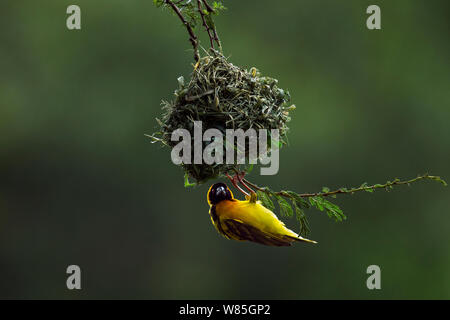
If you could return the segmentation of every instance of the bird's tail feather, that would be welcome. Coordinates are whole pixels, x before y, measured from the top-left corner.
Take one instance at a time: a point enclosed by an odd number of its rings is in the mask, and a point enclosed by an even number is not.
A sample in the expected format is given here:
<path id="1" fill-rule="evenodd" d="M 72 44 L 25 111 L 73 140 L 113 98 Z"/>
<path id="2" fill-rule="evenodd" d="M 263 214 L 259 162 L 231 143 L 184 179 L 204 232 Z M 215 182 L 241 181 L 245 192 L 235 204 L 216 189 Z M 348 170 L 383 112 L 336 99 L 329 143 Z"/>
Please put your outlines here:
<path id="1" fill-rule="evenodd" d="M 299 241 L 311 243 L 317 244 L 317 242 L 313 240 L 307 239 L 300 236 L 298 236 L 296 237 L 287 235 L 286 237 L 287 237 L 294 240 Z"/>

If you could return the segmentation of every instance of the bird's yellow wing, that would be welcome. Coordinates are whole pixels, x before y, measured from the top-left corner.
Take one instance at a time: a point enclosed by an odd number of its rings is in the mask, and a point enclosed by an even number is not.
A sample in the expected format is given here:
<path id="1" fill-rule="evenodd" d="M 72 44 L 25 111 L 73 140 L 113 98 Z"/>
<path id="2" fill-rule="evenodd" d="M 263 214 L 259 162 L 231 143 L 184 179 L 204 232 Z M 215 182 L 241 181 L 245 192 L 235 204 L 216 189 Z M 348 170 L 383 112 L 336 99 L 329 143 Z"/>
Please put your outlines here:
<path id="1" fill-rule="evenodd" d="M 267 233 L 282 234 L 294 236 L 297 236 L 297 234 L 285 227 L 284 223 L 278 219 L 276 215 L 270 210 L 266 208 L 259 202 L 253 203 L 246 200 L 244 201 L 236 200 L 234 201 L 224 201 L 217 204 L 216 209 L 217 216 L 220 220 L 233 219 L 244 222 L 244 224 L 252 226 Z"/>

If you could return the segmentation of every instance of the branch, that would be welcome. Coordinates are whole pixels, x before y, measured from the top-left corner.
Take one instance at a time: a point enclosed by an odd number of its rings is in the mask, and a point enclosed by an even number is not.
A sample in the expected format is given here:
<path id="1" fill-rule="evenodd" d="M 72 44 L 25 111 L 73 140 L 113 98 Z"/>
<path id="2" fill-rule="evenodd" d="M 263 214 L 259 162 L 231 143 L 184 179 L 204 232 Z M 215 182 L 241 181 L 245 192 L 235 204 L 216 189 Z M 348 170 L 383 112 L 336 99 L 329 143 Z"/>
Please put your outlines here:
<path id="1" fill-rule="evenodd" d="M 208 12 L 211 13 L 215 13 L 214 9 L 208 4 L 206 0 L 201 0 L 201 1 L 205 6 L 206 7 Z"/>
<path id="2" fill-rule="evenodd" d="M 178 16 L 186 28 L 188 32 L 190 37 L 189 39 L 193 47 L 194 51 L 194 59 L 195 61 L 199 61 L 198 43 L 198 39 L 193 30 L 191 26 L 186 20 L 179 9 L 176 4 L 175 4 L 170 0 L 165 0 L 165 3 L 171 6 L 171 7 Z"/>
<path id="3" fill-rule="evenodd" d="M 215 25 L 213 25 L 214 40 L 215 40 L 220 50 L 222 48 L 221 43 L 218 36 L 217 31 L 215 27 Z M 202 0 L 203 3 L 206 7 L 209 14 L 216 13 L 212 7 L 207 3 L 207 0 Z"/>
<path id="4" fill-rule="evenodd" d="M 277 202 L 281 213 L 285 216 L 291 216 L 295 215 L 300 224 L 300 234 L 306 235 L 309 231 L 309 224 L 306 216 L 303 210 L 312 207 L 325 212 L 328 216 L 336 221 L 344 221 L 346 217 L 342 210 L 335 204 L 325 199 L 327 196 L 334 197 L 338 194 L 351 194 L 362 191 L 371 192 L 382 188 L 388 191 L 396 185 L 408 185 L 420 180 L 427 179 L 437 181 L 446 186 L 446 182 L 439 177 L 426 174 L 420 175 L 413 179 L 403 181 L 396 179 L 393 181 L 389 181 L 384 184 L 377 184 L 370 186 L 365 183 L 359 187 L 349 189 L 343 188 L 330 192 L 328 188 L 323 188 L 323 192 L 298 194 L 292 191 L 285 191 L 275 192 L 266 187 L 262 188 L 244 179 L 238 182 L 242 182 L 246 183 L 258 191 L 259 198 L 263 205 L 271 210 L 275 209 L 273 199 Z M 285 199 L 286 197 L 290 202 Z"/>
<path id="5" fill-rule="evenodd" d="M 339 194 L 352 194 L 356 192 L 364 191 L 368 192 L 372 192 L 376 189 L 383 189 L 388 190 L 393 189 L 394 186 L 399 185 L 409 185 L 417 181 L 426 179 L 431 180 L 437 181 L 441 183 L 445 186 L 448 184 L 438 176 L 433 176 L 426 174 L 423 175 L 420 175 L 415 178 L 408 180 L 402 181 L 398 179 L 394 179 L 393 181 L 389 181 L 384 184 L 377 184 L 370 186 L 366 184 L 361 185 L 360 187 L 348 189 L 346 188 L 341 188 L 337 190 L 333 191 L 327 191 L 314 193 L 310 193 L 298 194 L 297 196 L 302 198 L 317 197 L 324 197 L 331 196 Z M 252 183 L 245 179 L 243 181 L 252 187 L 260 191 L 268 193 L 268 191 L 266 188 L 262 188 Z M 291 194 L 284 191 L 278 192 L 272 192 L 277 195 L 289 198 L 294 198 Z"/>
<path id="6" fill-rule="evenodd" d="M 199 13 L 201 17 L 203 25 L 205 28 L 209 37 L 210 41 L 210 45 L 214 50 L 214 31 L 212 30 L 211 29 L 206 22 L 205 18 L 205 14 L 203 13 L 202 6 L 202 2 L 205 3 L 205 1 L 197 0 L 198 8 Z M 207 11 L 209 12 L 208 8 Z M 206 5 L 208 5 L 207 3 Z"/>
<path id="7" fill-rule="evenodd" d="M 208 4 L 207 0 L 198 0 L 198 2 L 202 1 L 200 2 L 205 6 L 209 16 L 211 23 L 212 26 L 205 26 L 207 30 L 209 36 L 212 37 L 217 44 L 220 50 L 222 48 L 221 43 L 218 36 L 216 28 L 213 21 L 211 17 L 211 14 L 215 14 L 217 12 Z M 205 25 L 205 21 L 203 16 L 201 12 L 202 18 L 204 25 Z M 214 48 L 214 47 L 211 42 L 211 47 Z M 211 36 L 210 33 L 209 33 L 211 30 Z"/>

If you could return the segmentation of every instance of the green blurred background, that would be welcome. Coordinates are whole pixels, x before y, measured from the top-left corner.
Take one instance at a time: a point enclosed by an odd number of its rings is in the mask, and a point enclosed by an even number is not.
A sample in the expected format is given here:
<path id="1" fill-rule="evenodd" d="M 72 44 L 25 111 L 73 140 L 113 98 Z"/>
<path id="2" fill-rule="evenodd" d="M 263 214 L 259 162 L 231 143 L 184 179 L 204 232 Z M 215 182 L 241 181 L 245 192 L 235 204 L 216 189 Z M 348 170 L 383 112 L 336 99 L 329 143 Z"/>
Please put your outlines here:
<path id="1" fill-rule="evenodd" d="M 285 249 L 224 240 L 210 223 L 206 200 L 207 184 L 190 190 L 183 187 L 183 171 L 171 163 L 169 151 L 151 143 L 144 135 L 157 129 L 154 118 L 160 115 L 160 99 L 171 99 L 179 75 L 190 76 L 192 56 L 186 34 L 176 17 L 154 7 L 151 0 L 2 1 L 0 10 L 0 298 L 129 299 L 276 299 L 349 298 L 386 299 L 450 298 L 450 190 L 436 183 L 425 182 L 387 192 L 338 197 L 337 201 L 349 218 L 338 224 L 319 212 L 309 212 L 313 238 L 320 243 L 316 246 L 300 244 Z M 358 0 L 246 1 L 225 1 L 228 11 L 216 20 L 226 55 L 237 65 L 259 68 L 265 74 L 279 79 L 281 87 L 289 89 L 297 109 L 290 124 L 290 146 L 281 150 L 279 175 L 260 177 L 255 169 L 251 178 L 262 185 L 305 192 L 319 191 L 324 185 L 333 188 L 383 182 L 394 177 L 411 178 L 424 171 L 450 179 L 450 127 L 449 1 L 362 1 Z M 366 28 L 366 6 L 376 3 L 381 7 L 382 30 L 372 32 Z M 66 290 L 66 268 L 73 263 L 82 269 L 82 291 Z M 82 12 L 82 30 L 66 30 L 67 5 L 78 4 Z M 381 267 L 381 290 L 366 289 L 366 268 L 373 263 Z M 286 224 L 298 231 L 297 222 L 289 219 Z"/>

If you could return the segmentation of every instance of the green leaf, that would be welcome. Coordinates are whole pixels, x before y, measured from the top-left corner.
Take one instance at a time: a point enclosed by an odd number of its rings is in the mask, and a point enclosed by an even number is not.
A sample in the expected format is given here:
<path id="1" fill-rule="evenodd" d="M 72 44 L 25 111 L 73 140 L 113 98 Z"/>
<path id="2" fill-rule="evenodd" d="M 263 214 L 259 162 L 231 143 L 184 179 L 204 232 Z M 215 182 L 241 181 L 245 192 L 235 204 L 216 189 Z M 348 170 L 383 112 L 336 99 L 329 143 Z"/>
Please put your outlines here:
<path id="1" fill-rule="evenodd" d="M 277 196 L 276 198 L 278 202 L 280 208 L 280 212 L 283 216 L 292 217 L 294 213 L 293 214 L 293 210 L 291 204 L 289 204 L 289 202 L 280 196 Z"/>
<path id="2" fill-rule="evenodd" d="M 309 200 L 311 205 L 315 207 L 321 211 L 325 210 L 324 209 L 324 207 L 322 203 L 323 199 L 320 197 L 310 197 Z"/>
<path id="3" fill-rule="evenodd" d="M 212 4 L 212 6 L 216 14 L 217 14 L 220 12 L 218 11 L 222 11 L 226 9 L 223 4 L 222 1 L 214 1 Z"/>
<path id="4" fill-rule="evenodd" d="M 184 180 L 184 187 L 192 187 L 196 185 L 195 183 L 190 183 L 189 181 L 189 177 L 187 173 L 185 173 Z"/>
<path id="5" fill-rule="evenodd" d="M 335 221 L 342 221 L 346 219 L 346 217 L 341 209 L 337 205 L 332 203 L 325 199 L 321 199 L 324 201 L 322 202 L 326 210 L 328 216 L 335 219 Z"/>
<path id="6" fill-rule="evenodd" d="M 436 176 L 429 176 L 429 179 L 431 179 L 435 181 L 439 182 L 445 186 L 447 186 L 447 182 L 444 180 L 440 178 L 442 177 Z"/>
<path id="7" fill-rule="evenodd" d="M 310 232 L 309 223 L 306 216 L 304 212 L 299 206 L 295 205 L 294 205 L 296 217 L 300 224 L 300 235 L 305 236 L 307 236 L 309 233 Z"/>
<path id="8" fill-rule="evenodd" d="M 270 197 L 266 192 L 262 191 L 257 191 L 257 195 L 259 200 L 261 201 L 262 205 L 272 211 L 275 210 L 275 206 L 274 206 L 273 202 Z"/>
<path id="9" fill-rule="evenodd" d="M 159 7 L 163 5 L 164 4 L 164 0 L 153 0 L 154 5 L 157 7 Z"/>
<path id="10" fill-rule="evenodd" d="M 303 198 L 301 197 L 296 193 L 292 191 L 282 191 L 284 192 L 290 196 L 291 196 L 292 199 L 295 200 L 296 204 L 301 208 L 310 208 L 310 204 Z"/>
<path id="11" fill-rule="evenodd" d="M 315 207 L 321 211 L 325 211 L 329 217 L 335 219 L 335 221 L 342 221 L 346 219 L 346 217 L 343 212 L 338 206 L 323 198 L 324 197 L 316 196 L 318 197 L 313 197 L 309 198 L 310 200 L 311 205 Z"/>

